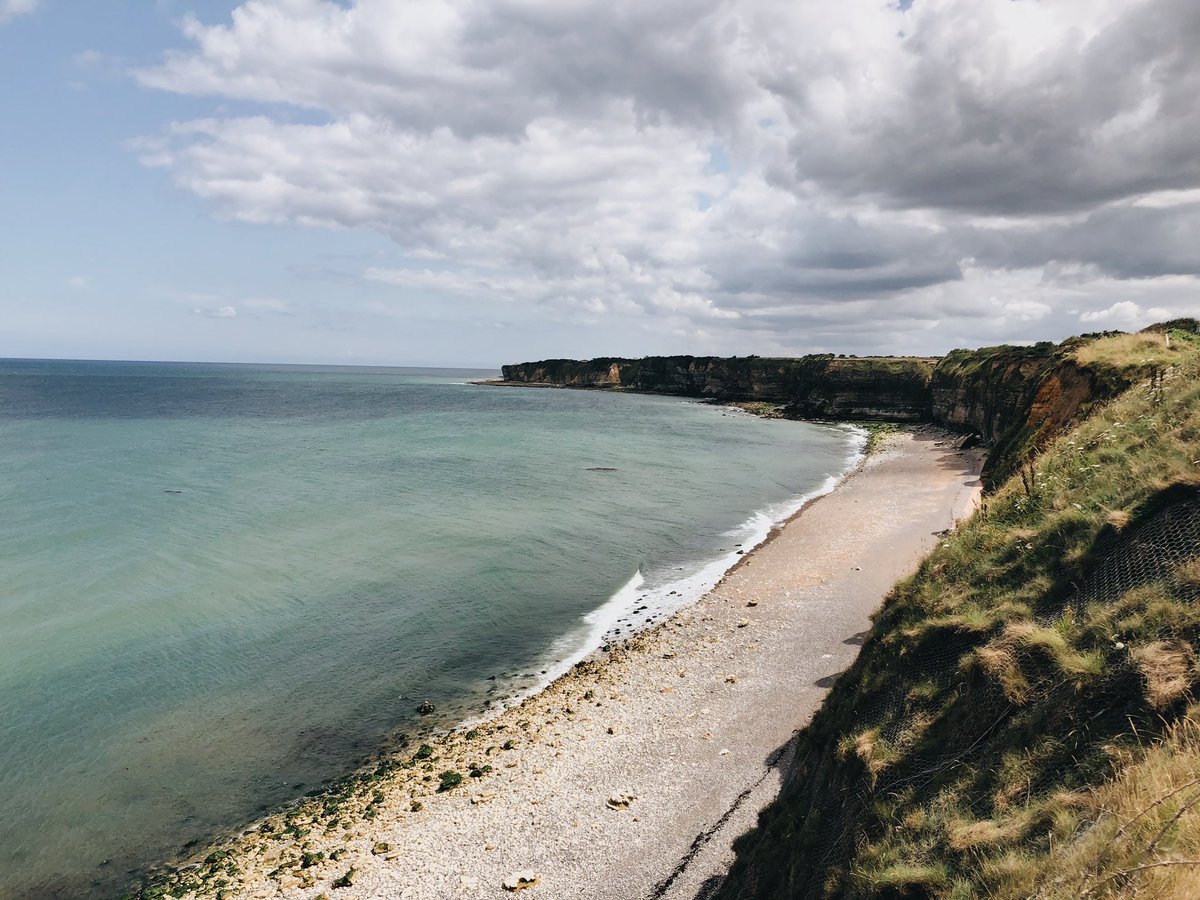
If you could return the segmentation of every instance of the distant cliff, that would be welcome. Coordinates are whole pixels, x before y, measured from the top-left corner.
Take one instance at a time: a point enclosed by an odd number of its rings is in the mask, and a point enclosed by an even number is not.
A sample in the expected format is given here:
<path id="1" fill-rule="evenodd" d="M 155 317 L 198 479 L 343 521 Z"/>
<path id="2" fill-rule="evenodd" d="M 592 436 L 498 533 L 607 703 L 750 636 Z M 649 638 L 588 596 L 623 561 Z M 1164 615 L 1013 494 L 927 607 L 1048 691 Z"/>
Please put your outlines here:
<path id="1" fill-rule="evenodd" d="M 787 414 L 798 418 L 873 419 L 912 422 L 928 421 L 931 413 L 929 383 L 936 360 L 920 358 L 838 358 L 829 354 L 794 358 L 735 357 L 731 358 L 681 356 L 635 359 L 603 358 L 586 361 L 551 360 L 503 366 L 503 377 L 506 382 L 600 389 L 617 389 L 666 394 L 730 402 L 763 401 L 784 404 Z"/>
<path id="2" fill-rule="evenodd" d="M 781 404 L 787 417 L 932 423 L 961 432 L 977 434 L 991 449 L 983 478 L 989 489 L 1014 473 L 1027 458 L 1097 406 L 1113 398 L 1156 370 L 1155 356 L 1136 347 L 1149 338 L 1126 334 L 1117 345 L 1097 339 L 1122 336 L 1114 334 L 1081 336 L 1064 342 L 953 351 L 942 358 L 838 357 L 829 354 L 790 358 L 670 356 L 638 359 L 602 358 L 584 361 L 557 359 L 503 366 L 503 379 L 507 383 L 657 393 L 730 402 L 761 401 Z M 1146 332 L 1196 334 L 1200 325 L 1188 318 L 1150 327 Z M 1129 352 L 1117 357 L 1096 347 L 1126 346 Z"/>

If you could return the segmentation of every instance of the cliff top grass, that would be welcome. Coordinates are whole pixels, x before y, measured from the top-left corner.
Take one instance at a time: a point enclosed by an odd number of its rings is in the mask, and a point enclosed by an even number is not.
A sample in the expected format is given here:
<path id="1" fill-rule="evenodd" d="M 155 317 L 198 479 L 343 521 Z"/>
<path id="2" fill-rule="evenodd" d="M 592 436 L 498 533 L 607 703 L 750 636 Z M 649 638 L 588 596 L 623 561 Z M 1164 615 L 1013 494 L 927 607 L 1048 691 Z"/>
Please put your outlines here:
<path id="1" fill-rule="evenodd" d="M 1181 330 L 1162 332 L 1146 332 L 1113 336 L 1082 344 L 1072 354 L 1075 360 L 1083 366 L 1105 366 L 1120 370 L 1147 370 L 1178 365 L 1192 352 L 1196 336 Z"/>
<path id="2" fill-rule="evenodd" d="M 1051 357 L 1058 345 L 1051 342 L 1041 342 L 1031 345 L 1000 345 L 975 349 L 953 349 L 938 361 L 937 370 L 941 373 L 952 374 L 957 377 L 968 377 L 999 362 L 1018 365 L 1045 362 Z"/>
<path id="3" fill-rule="evenodd" d="M 1192 696 L 1200 681 L 1196 650 L 1200 645 L 1200 344 L 1185 339 L 1159 349 L 1129 336 L 1107 336 L 1087 344 L 1097 364 L 1141 366 L 1148 353 L 1171 352 L 1160 369 L 1096 412 L 1000 486 L 968 522 L 942 540 L 913 577 L 897 585 L 882 606 L 855 665 L 842 676 L 798 744 L 797 761 L 778 800 L 764 811 L 757 830 L 737 841 L 738 859 L 719 898 L 840 896 L 853 897 L 1173 897 L 1195 895 L 1200 887 L 1200 739 Z"/>

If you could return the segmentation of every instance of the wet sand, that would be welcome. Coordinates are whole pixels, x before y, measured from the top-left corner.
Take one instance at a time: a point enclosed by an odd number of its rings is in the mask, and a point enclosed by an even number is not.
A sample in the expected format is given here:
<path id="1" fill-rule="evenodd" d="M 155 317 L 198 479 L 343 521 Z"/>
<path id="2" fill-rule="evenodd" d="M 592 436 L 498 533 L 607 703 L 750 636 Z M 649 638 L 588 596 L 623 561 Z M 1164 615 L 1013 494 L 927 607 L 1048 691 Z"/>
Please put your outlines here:
<path id="1" fill-rule="evenodd" d="M 776 794 L 796 730 L 809 720 L 835 675 L 851 663 L 871 615 L 895 580 L 911 572 L 943 531 L 971 513 L 978 500 L 980 456 L 955 450 L 953 439 L 936 431 L 894 434 L 832 493 L 814 501 L 738 565 L 704 599 L 622 645 L 598 652 L 540 693 L 485 724 L 431 742 L 431 756 L 383 775 L 332 809 L 318 801 L 266 821 L 267 835 L 257 830 L 219 848 L 228 854 L 198 896 L 216 896 L 220 879 L 229 898 L 495 898 L 509 896 L 502 883 L 519 871 L 538 879 L 521 897 L 692 900 L 732 860 L 731 840 L 753 825 L 758 811 Z M 439 793 L 441 772 L 461 773 L 461 784 Z"/>

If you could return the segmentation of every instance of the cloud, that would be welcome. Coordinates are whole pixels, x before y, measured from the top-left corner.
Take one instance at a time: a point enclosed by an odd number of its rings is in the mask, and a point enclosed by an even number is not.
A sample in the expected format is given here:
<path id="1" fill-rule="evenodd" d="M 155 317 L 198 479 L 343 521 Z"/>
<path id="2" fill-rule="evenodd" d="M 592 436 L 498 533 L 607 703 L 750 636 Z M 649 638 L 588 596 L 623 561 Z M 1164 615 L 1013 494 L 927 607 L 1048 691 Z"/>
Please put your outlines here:
<path id="1" fill-rule="evenodd" d="M 1158 320 L 1167 320 L 1171 315 L 1168 310 L 1160 308 L 1144 309 L 1136 303 L 1129 301 L 1119 301 L 1105 309 L 1085 312 L 1079 317 L 1081 321 L 1087 323 L 1100 323 L 1117 327 L 1134 327 L 1143 326 Z"/>
<path id="2" fill-rule="evenodd" d="M 197 307 L 192 310 L 194 315 L 220 319 L 230 319 L 238 317 L 238 312 L 235 307 L 228 305 L 214 307 Z"/>
<path id="3" fill-rule="evenodd" d="M 0 26 L 18 16 L 28 14 L 37 9 L 42 0 L 0 0 Z"/>
<path id="4" fill-rule="evenodd" d="M 814 0 L 491 0 L 246 0 L 225 23 L 184 22 L 189 45 L 136 74 L 145 87 L 238 103 L 243 112 L 177 122 L 136 144 L 143 163 L 163 169 L 226 220 L 372 230 L 392 238 L 408 264 L 367 269 L 363 279 L 444 304 L 468 297 L 525 305 L 580 324 L 615 319 L 706 340 L 757 340 L 793 353 L 817 347 L 884 349 L 896 342 L 936 350 L 947 344 L 1065 335 L 1124 301 L 1144 311 L 1171 308 L 1200 280 L 1200 61 L 1200 7 L 1189 0 L 1011 0 L 825 3 Z"/>

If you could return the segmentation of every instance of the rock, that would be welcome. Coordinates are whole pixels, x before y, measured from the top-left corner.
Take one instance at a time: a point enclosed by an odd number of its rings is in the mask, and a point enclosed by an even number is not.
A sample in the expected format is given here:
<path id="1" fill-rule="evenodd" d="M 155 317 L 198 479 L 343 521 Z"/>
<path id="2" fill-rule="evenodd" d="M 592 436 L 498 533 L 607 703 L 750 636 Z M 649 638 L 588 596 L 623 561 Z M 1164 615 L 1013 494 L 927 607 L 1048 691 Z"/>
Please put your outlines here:
<path id="1" fill-rule="evenodd" d="M 485 804 L 495 799 L 496 795 L 494 792 L 484 792 L 472 797 L 471 798 L 471 803 L 476 805 Z"/>
<path id="2" fill-rule="evenodd" d="M 425 700 L 416 708 L 419 715 L 429 715 L 435 712 L 435 706 L 430 701 Z"/>
<path id="3" fill-rule="evenodd" d="M 737 623 L 737 628 L 743 628 L 747 627 L 751 624 L 749 620 L 742 620 Z"/>
<path id="4" fill-rule="evenodd" d="M 618 810 L 628 809 L 636 798 L 635 794 L 626 792 L 612 795 L 606 801 L 606 806 L 611 809 Z"/>
<path id="5" fill-rule="evenodd" d="M 748 607 L 755 607 L 759 604 L 759 600 L 749 600 L 746 605 Z"/>
<path id="6" fill-rule="evenodd" d="M 532 870 L 522 870 L 511 874 L 504 879 L 502 883 L 503 890 L 515 892 L 536 886 L 540 880 L 538 875 Z"/>

